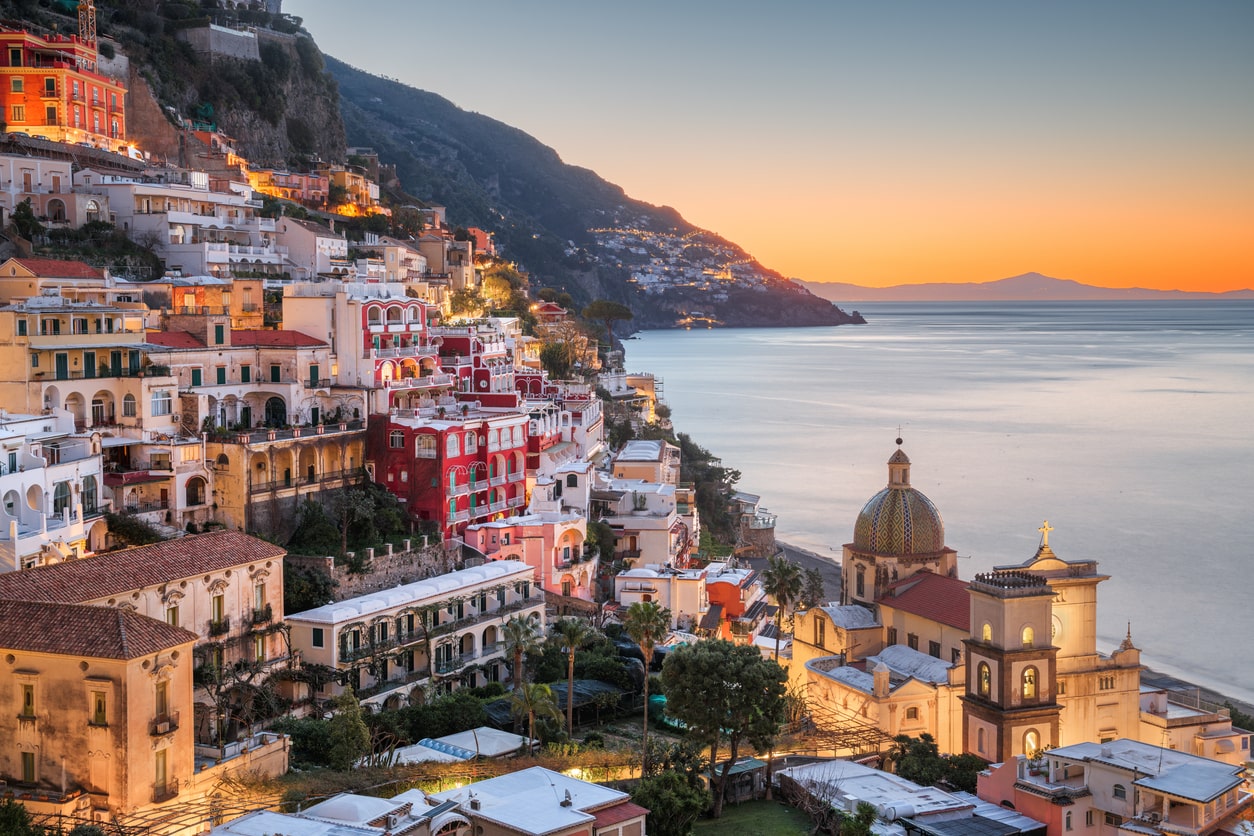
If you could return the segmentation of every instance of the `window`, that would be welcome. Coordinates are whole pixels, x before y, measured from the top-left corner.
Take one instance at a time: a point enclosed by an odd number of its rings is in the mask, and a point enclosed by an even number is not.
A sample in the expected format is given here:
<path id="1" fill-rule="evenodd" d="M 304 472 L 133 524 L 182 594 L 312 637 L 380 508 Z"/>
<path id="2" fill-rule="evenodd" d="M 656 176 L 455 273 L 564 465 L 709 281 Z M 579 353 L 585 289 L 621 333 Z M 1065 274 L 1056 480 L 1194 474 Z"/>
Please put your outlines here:
<path id="1" fill-rule="evenodd" d="M 25 109 L 24 105 L 12 105 L 12 121 L 17 122 L 25 122 Z"/>
<path id="2" fill-rule="evenodd" d="M 1056 680 L 1055 693 L 1060 696 L 1066 694 L 1065 680 L 1061 679 Z"/>
<path id="3" fill-rule="evenodd" d="M 251 369 L 251 365 L 245 364 L 240 367 L 241 383 L 251 383 L 252 378 Z"/>
<path id="4" fill-rule="evenodd" d="M 221 345 L 225 343 L 225 326 L 222 324 L 214 324 L 214 339 L 216 345 Z"/>
<path id="5" fill-rule="evenodd" d="M 320 367 L 315 364 L 311 364 L 309 368 L 310 374 L 310 384 L 316 386 L 320 382 Z"/>
<path id="6" fill-rule="evenodd" d="M 90 725 L 101 726 L 107 725 L 107 700 L 105 691 L 92 691 L 90 695 L 90 702 L 91 714 Z"/>
<path id="7" fill-rule="evenodd" d="M 56 105 L 48 105 L 45 109 L 45 123 L 49 125 L 54 125 L 58 122 L 57 117 L 58 112 Z"/>
<path id="8" fill-rule="evenodd" d="M 861 566 L 856 566 L 856 595 L 859 597 L 865 597 L 865 567 Z"/>
<path id="9" fill-rule="evenodd" d="M 35 755 L 33 752 L 27 752 L 23 751 L 21 754 L 22 772 L 22 781 L 28 784 L 32 784 L 36 782 Z"/>
<path id="10" fill-rule="evenodd" d="M 23 683 L 21 687 L 22 692 L 21 713 L 21 717 L 34 717 L 36 705 L 35 700 L 35 685 L 32 683 Z"/>
<path id="11" fill-rule="evenodd" d="M 919 709 L 915 706 L 911 706 L 906 709 L 905 716 L 905 720 L 917 720 L 919 717 Z"/>
<path id="12" fill-rule="evenodd" d="M 266 603 L 266 585 L 263 583 L 254 584 L 254 594 L 253 609 L 259 611 L 264 610 Z"/>
<path id="13" fill-rule="evenodd" d="M 269 366 L 270 376 L 270 382 L 276 383 L 281 382 L 281 365 L 273 364 Z"/>
<path id="14" fill-rule="evenodd" d="M 324 628 L 312 628 L 312 637 L 311 642 L 313 647 L 318 648 L 323 648 L 325 645 L 324 632 Z"/>
<path id="15" fill-rule="evenodd" d="M 21 48 L 10 48 L 9 53 L 9 66 L 14 67 L 18 67 L 23 66 L 22 57 L 22 52 Z"/>
<path id="16" fill-rule="evenodd" d="M 465 435 L 465 452 L 468 454 L 474 454 L 477 450 L 477 436 L 472 432 Z"/>
<path id="17" fill-rule="evenodd" d="M 886 639 L 888 645 L 896 645 L 898 642 L 897 628 L 891 626 L 887 631 L 887 635 Z"/>
<path id="18" fill-rule="evenodd" d="M 203 379 L 203 373 L 201 368 L 193 368 L 191 371 L 191 387 L 198 387 L 202 385 Z"/>
<path id="19" fill-rule="evenodd" d="M 951 663 L 955 666 L 959 665 L 961 661 L 961 650 L 958 648 L 952 648 L 951 651 Z"/>
<path id="20" fill-rule="evenodd" d="M 1125 786 L 1121 784 L 1116 784 L 1113 786 L 1112 793 L 1113 797 L 1117 799 L 1126 799 L 1127 795 Z"/>
<path id="21" fill-rule="evenodd" d="M 1123 822 L 1123 818 L 1118 815 L 1107 812 L 1104 815 L 1104 821 L 1107 826 L 1116 827 L 1120 827 Z"/>
<path id="22" fill-rule="evenodd" d="M 992 640 L 992 629 L 990 623 L 983 623 L 981 630 L 981 640 L 986 643 L 990 643 Z"/>
<path id="23" fill-rule="evenodd" d="M 910 649 L 918 651 L 919 647 L 919 638 L 916 634 L 910 633 L 907 637 L 907 643 Z"/>
<path id="24" fill-rule="evenodd" d="M 986 733 L 984 728 L 979 728 L 977 732 L 977 752 L 982 753 L 985 751 L 985 743 Z"/>
<path id="25" fill-rule="evenodd" d="M 151 405 L 152 414 L 155 416 L 163 416 L 172 414 L 172 393 L 168 390 L 154 390 L 152 394 Z"/>
<path id="26" fill-rule="evenodd" d="M 56 96 L 56 80 L 52 77 L 46 77 L 44 80 L 44 91 L 46 96 Z"/>
<path id="27" fill-rule="evenodd" d="M 254 636 L 254 660 L 257 662 L 264 662 L 266 658 L 265 636 L 259 634 Z"/>
<path id="28" fill-rule="evenodd" d="M 448 457 L 456 457 L 460 455 L 460 450 L 457 436 L 453 434 L 449 434 L 446 440 L 446 451 L 445 455 Z"/>
<path id="29" fill-rule="evenodd" d="M 1065 817 L 1065 831 L 1072 831 L 1072 812 L 1066 812 Z"/>
<path id="30" fill-rule="evenodd" d="M 1030 666 L 1023 670 L 1021 678 L 1021 690 L 1023 699 L 1035 699 L 1037 696 L 1037 682 L 1038 672 L 1036 668 Z"/>
<path id="31" fill-rule="evenodd" d="M 929 641 L 929 655 L 935 658 L 941 658 L 941 644 L 937 641 Z"/>
<path id="32" fill-rule="evenodd" d="M 817 647 L 823 648 L 825 643 L 825 621 L 817 612 L 814 616 L 814 642 Z"/>
<path id="33" fill-rule="evenodd" d="M 123 397 L 123 417 L 135 417 L 137 413 L 137 407 L 136 398 L 132 395 L 128 394 Z"/>
<path id="34" fill-rule="evenodd" d="M 1041 746 L 1039 733 L 1035 729 L 1031 729 L 1024 733 L 1023 742 L 1023 753 L 1029 757 L 1035 757 L 1040 753 Z"/>
<path id="35" fill-rule="evenodd" d="M 1030 626 L 1025 626 L 1023 629 L 1021 634 L 1023 647 L 1032 647 L 1034 642 L 1034 629 Z"/>
<path id="36" fill-rule="evenodd" d="M 24 79 L 18 75 L 11 78 L 11 92 L 18 93 L 24 92 Z"/>
<path id="37" fill-rule="evenodd" d="M 179 627 L 179 607 L 176 605 L 172 605 L 167 608 L 166 613 L 166 623 L 175 627 Z"/>
<path id="38" fill-rule="evenodd" d="M 224 596 L 220 594 L 213 596 L 211 600 L 211 617 L 213 621 L 218 622 L 222 621 L 224 614 Z"/>
<path id="39" fill-rule="evenodd" d="M 215 368 L 216 382 L 219 385 L 225 385 L 227 381 L 227 367 L 219 366 Z"/>
<path id="40" fill-rule="evenodd" d="M 1086 811 L 1085 816 L 1085 821 L 1086 827 L 1092 827 L 1094 824 L 1094 811 L 1090 809 Z"/>
<path id="41" fill-rule="evenodd" d="M 1112 690 L 1115 686 L 1115 676 L 1103 676 L 1099 678 L 1099 690 Z"/>
<path id="42" fill-rule="evenodd" d="M 977 682 L 979 696 L 987 698 L 991 697 L 991 669 L 986 662 L 980 662 L 978 667 Z"/>
<path id="43" fill-rule="evenodd" d="M 399 430 L 392 430 L 389 435 L 389 447 L 395 449 L 400 449 L 404 447 L 405 440 L 403 431 Z"/>
<path id="44" fill-rule="evenodd" d="M 160 717 L 166 717 L 169 713 L 169 689 L 168 682 L 162 681 L 157 683 L 155 687 L 154 702 L 155 713 Z"/>
<path id="45" fill-rule="evenodd" d="M 27 328 L 27 321 L 24 317 L 17 320 L 17 336 L 27 336 L 28 333 Z"/>

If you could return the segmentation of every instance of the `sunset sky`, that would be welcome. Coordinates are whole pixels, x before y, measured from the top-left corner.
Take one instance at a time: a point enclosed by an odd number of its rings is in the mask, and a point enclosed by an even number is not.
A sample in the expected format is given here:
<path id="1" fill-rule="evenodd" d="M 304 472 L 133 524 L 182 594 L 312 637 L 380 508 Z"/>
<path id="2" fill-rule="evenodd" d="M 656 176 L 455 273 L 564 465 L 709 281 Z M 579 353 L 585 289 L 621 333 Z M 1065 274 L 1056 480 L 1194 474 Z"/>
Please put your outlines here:
<path id="1" fill-rule="evenodd" d="M 638 199 L 676 207 L 688 220 L 739 243 L 768 267 L 805 280 L 881 285 L 930 281 L 988 281 L 1031 271 L 1098 285 L 1217 290 L 1254 286 L 1254 2 L 1157 2 L 841 2 L 681 0 L 610 3 L 581 0 L 484 0 L 471 4 L 406 0 L 286 0 L 283 11 L 300 16 L 325 52 L 362 69 L 440 94 L 460 106 L 520 128 L 556 150 L 566 162 L 591 168 Z"/>

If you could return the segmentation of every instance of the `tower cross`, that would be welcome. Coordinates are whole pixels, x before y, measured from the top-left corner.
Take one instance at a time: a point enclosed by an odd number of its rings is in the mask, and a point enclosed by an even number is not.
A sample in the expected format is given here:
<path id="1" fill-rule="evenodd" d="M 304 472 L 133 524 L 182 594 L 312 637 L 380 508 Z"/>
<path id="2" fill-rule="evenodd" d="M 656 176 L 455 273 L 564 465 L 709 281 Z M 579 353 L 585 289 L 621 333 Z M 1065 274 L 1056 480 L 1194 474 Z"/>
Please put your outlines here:
<path id="1" fill-rule="evenodd" d="M 1038 528 L 1042 535 L 1042 547 L 1048 547 L 1048 537 L 1050 531 L 1054 530 L 1047 520 L 1045 520 L 1042 526 Z"/>

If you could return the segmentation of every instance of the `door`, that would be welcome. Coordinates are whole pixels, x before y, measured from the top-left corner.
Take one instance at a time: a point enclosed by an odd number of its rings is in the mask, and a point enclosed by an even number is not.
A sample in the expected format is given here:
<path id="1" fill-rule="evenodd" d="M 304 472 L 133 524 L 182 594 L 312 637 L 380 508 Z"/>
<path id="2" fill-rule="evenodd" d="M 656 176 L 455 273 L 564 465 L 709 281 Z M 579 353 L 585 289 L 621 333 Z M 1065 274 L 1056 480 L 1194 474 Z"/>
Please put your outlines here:
<path id="1" fill-rule="evenodd" d="M 57 380 L 64 380 L 69 378 L 69 374 L 68 353 L 57 353 L 55 356 L 55 375 Z"/>

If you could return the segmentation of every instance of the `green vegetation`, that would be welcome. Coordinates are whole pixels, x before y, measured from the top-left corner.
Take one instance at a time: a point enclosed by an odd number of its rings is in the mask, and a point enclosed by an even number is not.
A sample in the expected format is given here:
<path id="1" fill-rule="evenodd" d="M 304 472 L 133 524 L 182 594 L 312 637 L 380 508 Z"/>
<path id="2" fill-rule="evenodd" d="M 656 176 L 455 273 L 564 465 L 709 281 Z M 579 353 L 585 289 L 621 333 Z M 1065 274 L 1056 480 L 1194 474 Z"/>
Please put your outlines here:
<path id="1" fill-rule="evenodd" d="M 776 662 L 763 659 L 756 647 L 719 640 L 712 640 L 682 647 L 668 654 L 661 678 L 669 715 L 685 724 L 689 738 L 710 746 L 714 791 L 713 816 L 718 819 L 722 810 L 728 771 L 740 755 L 741 743 L 748 743 L 761 752 L 771 747 L 784 719 L 785 706 L 786 673 Z M 720 745 L 725 738 L 728 746 L 728 756 L 725 762 L 719 757 Z"/>
<path id="2" fill-rule="evenodd" d="M 752 801 L 727 808 L 719 819 L 706 819 L 697 821 L 693 829 L 694 834 L 713 836 L 807 836 L 813 832 L 809 819 L 797 809 L 777 802 L 767 801 Z"/>
<path id="3" fill-rule="evenodd" d="M 893 738 L 894 742 L 885 758 L 885 766 L 903 778 L 925 786 L 931 786 L 943 781 L 950 786 L 969 792 L 975 792 L 979 772 L 987 766 L 987 762 L 977 756 L 969 754 L 942 756 L 934 739 L 930 734 L 925 733 L 916 738 L 901 734 Z"/>
<path id="4" fill-rule="evenodd" d="M 299 566 L 290 561 L 284 561 L 284 613 L 292 614 L 319 607 L 333 600 L 336 583 L 326 573 L 316 569 Z"/>
<path id="5" fill-rule="evenodd" d="M 110 537 L 113 542 L 120 546 L 140 546 L 160 542 L 165 539 L 155 528 L 146 522 L 130 514 L 106 512 L 105 517 Z"/>
<path id="6" fill-rule="evenodd" d="M 656 836 L 687 836 L 693 832 L 693 826 L 699 816 L 709 805 L 709 794 L 702 789 L 695 787 L 674 771 L 642 779 L 632 793 L 632 800 L 650 811 L 647 820 L 647 832 Z"/>
<path id="7" fill-rule="evenodd" d="M 628 608 L 624 622 L 625 631 L 639 647 L 643 656 L 645 671 L 643 690 L 644 701 L 642 747 L 644 754 L 642 770 L 647 772 L 649 767 L 648 758 L 648 717 L 650 670 L 657 642 L 665 638 L 670 628 L 671 616 L 669 609 L 660 606 L 654 602 L 635 602 Z"/>
<path id="8" fill-rule="evenodd" d="M 763 591 L 775 600 L 777 605 L 776 620 L 776 632 L 774 658 L 778 662 L 781 636 L 783 631 L 783 622 L 786 611 L 796 604 L 803 590 L 804 580 L 801 568 L 787 559 L 782 553 L 769 558 L 767 569 L 763 573 Z"/>
<path id="9" fill-rule="evenodd" d="M 399 502 L 386 488 L 368 480 L 364 480 L 356 486 L 336 492 L 326 504 L 308 500 L 299 507 L 297 528 L 287 543 L 288 550 L 296 554 L 315 555 L 337 555 L 344 559 L 349 551 L 355 551 L 355 557 L 347 563 L 350 571 L 361 572 L 367 570 L 361 550 L 410 534 L 407 516 Z"/>

